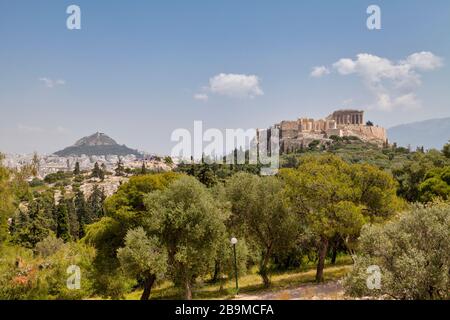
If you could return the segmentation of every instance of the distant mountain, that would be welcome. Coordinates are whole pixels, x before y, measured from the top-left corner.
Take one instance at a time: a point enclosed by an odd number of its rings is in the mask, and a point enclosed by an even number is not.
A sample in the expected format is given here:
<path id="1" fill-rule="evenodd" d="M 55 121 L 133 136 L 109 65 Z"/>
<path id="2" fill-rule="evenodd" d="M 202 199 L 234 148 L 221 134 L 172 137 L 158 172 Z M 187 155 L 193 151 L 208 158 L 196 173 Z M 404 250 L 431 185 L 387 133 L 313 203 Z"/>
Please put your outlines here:
<path id="1" fill-rule="evenodd" d="M 138 156 L 142 156 L 137 150 L 131 149 L 124 145 L 120 145 L 114 140 L 105 134 L 98 132 L 90 136 L 84 137 L 76 142 L 74 145 L 61 150 L 54 153 L 56 155 L 64 157 L 71 156 L 78 156 L 85 155 L 90 156 L 94 155 L 98 156 L 107 155 L 112 155 L 123 156 L 132 154 Z"/>
<path id="2" fill-rule="evenodd" d="M 433 148 L 441 150 L 443 145 L 450 140 L 450 118 L 442 118 L 440 119 L 434 119 L 395 126 L 388 129 L 388 138 L 391 143 L 395 142 L 400 146 L 406 146 L 410 145 L 414 149 L 418 146 L 424 146 L 425 149 L 429 149 Z"/>

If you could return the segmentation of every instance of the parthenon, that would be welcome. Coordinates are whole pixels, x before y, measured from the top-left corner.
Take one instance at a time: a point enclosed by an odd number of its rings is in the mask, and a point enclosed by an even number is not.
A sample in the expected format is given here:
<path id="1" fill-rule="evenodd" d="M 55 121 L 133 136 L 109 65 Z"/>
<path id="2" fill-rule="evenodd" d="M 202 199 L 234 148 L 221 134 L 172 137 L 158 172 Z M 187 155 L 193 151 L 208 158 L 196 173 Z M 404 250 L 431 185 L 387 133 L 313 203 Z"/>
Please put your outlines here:
<path id="1" fill-rule="evenodd" d="M 334 112 L 329 116 L 326 118 L 329 119 L 335 120 L 337 125 L 347 125 L 349 124 L 360 125 L 364 124 L 364 111 L 352 110 L 339 110 Z"/>
<path id="2" fill-rule="evenodd" d="M 320 119 L 304 118 L 300 118 L 296 120 L 284 120 L 272 127 L 279 130 L 280 140 L 280 149 L 281 153 L 306 147 L 314 140 L 318 140 L 322 142 L 331 141 L 329 137 L 336 136 L 342 137 L 347 136 L 354 136 L 366 141 L 381 145 L 387 142 L 386 131 L 383 127 L 364 124 L 364 111 L 360 110 L 342 109 L 344 110 L 337 110 L 325 118 Z"/>

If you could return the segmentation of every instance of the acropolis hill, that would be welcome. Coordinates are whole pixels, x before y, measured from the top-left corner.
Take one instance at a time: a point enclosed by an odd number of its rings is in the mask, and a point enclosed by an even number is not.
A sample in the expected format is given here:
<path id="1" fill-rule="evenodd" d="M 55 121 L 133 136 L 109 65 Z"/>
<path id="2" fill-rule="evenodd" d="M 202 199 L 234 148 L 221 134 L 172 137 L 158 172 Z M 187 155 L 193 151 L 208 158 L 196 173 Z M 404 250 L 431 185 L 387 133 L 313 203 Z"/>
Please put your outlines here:
<path id="1" fill-rule="evenodd" d="M 344 137 L 355 136 L 363 141 L 377 144 L 381 146 L 387 142 L 387 136 L 385 128 L 364 123 L 364 111 L 356 110 L 337 110 L 330 115 L 323 119 L 300 118 L 293 121 L 285 121 L 275 124 L 273 128 L 279 129 L 280 137 L 280 153 L 291 152 L 300 149 L 307 148 L 310 143 L 316 140 L 324 143 L 332 140 L 329 138 L 333 136 Z"/>

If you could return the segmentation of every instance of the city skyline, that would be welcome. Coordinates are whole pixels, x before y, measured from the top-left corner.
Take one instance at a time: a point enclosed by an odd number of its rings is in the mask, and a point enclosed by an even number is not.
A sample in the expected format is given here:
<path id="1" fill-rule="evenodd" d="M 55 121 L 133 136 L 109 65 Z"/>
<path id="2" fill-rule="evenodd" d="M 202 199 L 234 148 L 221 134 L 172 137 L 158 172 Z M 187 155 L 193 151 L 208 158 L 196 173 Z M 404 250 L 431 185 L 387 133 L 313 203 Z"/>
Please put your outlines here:
<path id="1" fill-rule="evenodd" d="M 267 1 L 234 1 L 185 3 L 180 1 L 126 3 L 118 0 L 107 4 L 84 1 L 41 1 L 37 4 L 19 0 L 11 3 L 1 0 L 0 5 L 0 92 L 0 151 L 12 153 L 51 153 L 73 144 L 77 140 L 98 131 L 103 132 L 129 147 L 157 154 L 168 154 L 175 143 L 170 141 L 171 133 L 178 128 L 192 130 L 194 121 L 202 120 L 206 128 L 265 128 L 284 119 L 295 119 L 302 117 L 323 118 L 336 109 L 363 109 L 366 119 L 385 127 L 434 118 L 450 117 L 448 84 L 450 79 L 450 45 L 446 31 L 450 28 L 450 5 L 449 1 L 417 2 L 360 1 L 301 3 L 294 1 L 273 2 Z M 66 7 L 76 3 L 81 9 L 81 30 L 68 30 L 66 26 Z M 366 9 L 373 3 L 381 8 L 381 30 L 368 30 Z"/>

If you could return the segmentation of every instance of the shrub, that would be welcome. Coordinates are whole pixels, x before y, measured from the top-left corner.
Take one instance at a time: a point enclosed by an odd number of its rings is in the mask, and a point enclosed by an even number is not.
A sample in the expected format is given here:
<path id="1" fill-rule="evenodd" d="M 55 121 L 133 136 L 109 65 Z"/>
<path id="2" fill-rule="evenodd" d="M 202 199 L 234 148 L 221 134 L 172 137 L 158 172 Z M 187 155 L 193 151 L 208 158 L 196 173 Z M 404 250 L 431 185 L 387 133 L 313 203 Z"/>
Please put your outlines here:
<path id="1" fill-rule="evenodd" d="M 418 204 L 409 212 L 403 214 L 385 225 L 374 225 L 365 227 L 359 240 L 359 253 L 355 258 L 355 265 L 353 270 L 345 280 L 346 293 L 352 296 L 377 296 L 386 295 L 395 299 L 449 299 L 450 285 L 449 273 L 450 269 L 450 206 L 440 203 L 427 207 Z M 379 266 L 381 273 L 381 285 L 379 289 L 369 290 L 366 282 L 368 278 L 367 268 L 372 265 Z"/>

